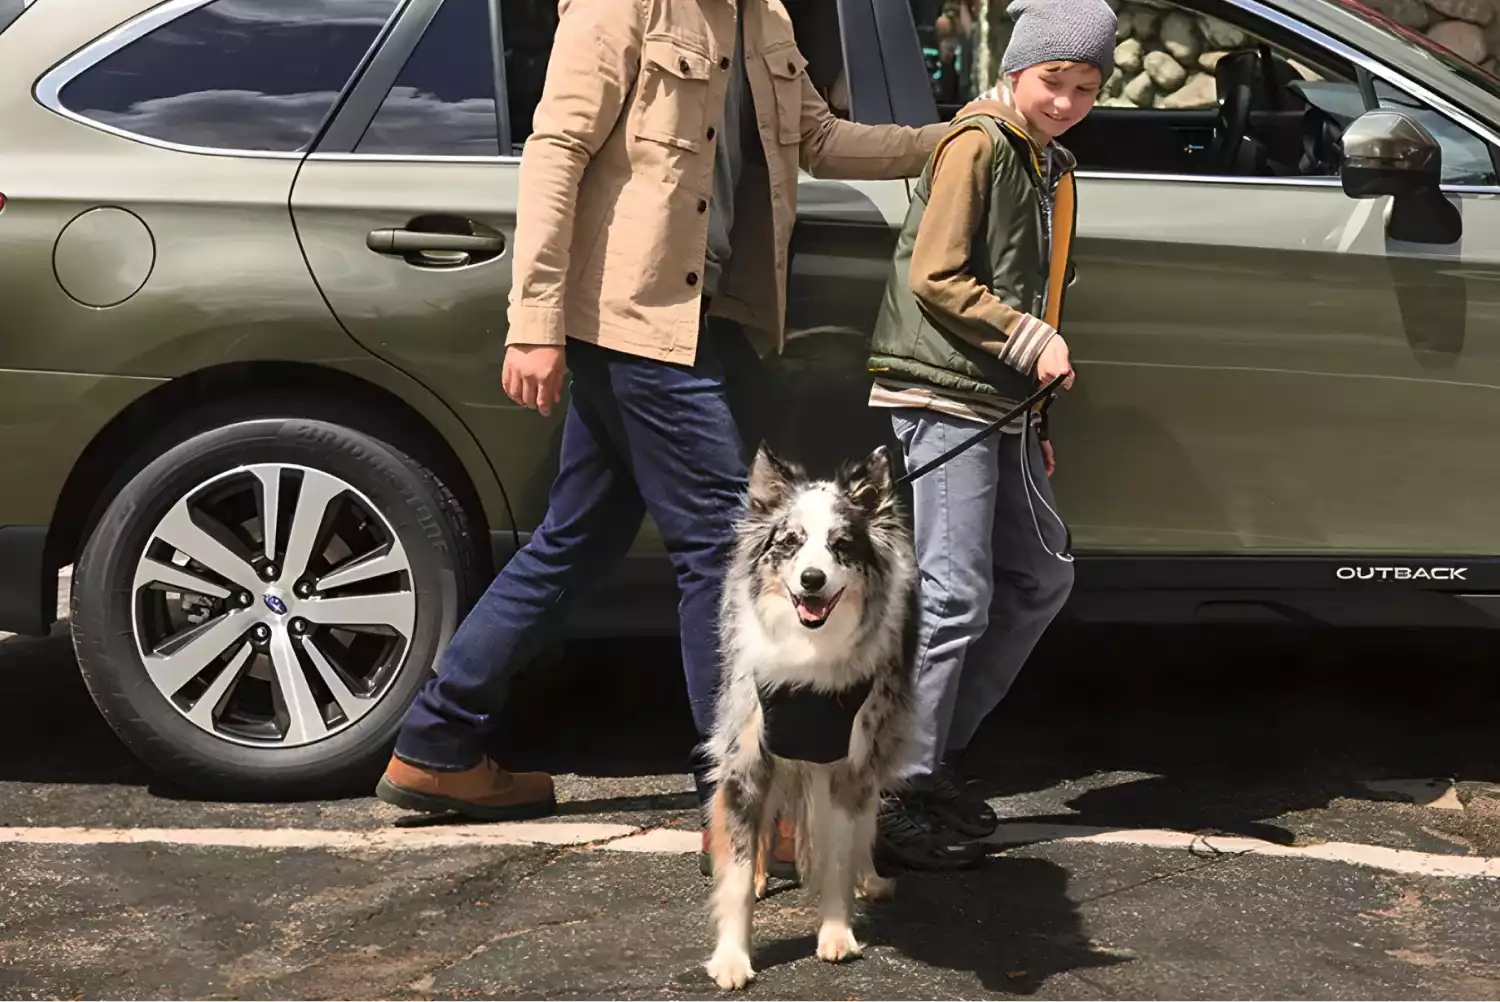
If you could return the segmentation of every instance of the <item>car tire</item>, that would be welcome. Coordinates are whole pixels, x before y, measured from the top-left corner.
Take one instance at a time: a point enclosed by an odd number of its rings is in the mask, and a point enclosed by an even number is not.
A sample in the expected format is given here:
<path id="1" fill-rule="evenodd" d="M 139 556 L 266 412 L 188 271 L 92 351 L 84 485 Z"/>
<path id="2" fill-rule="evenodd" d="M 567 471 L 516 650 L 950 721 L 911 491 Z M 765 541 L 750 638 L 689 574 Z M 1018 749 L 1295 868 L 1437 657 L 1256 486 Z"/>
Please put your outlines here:
<path id="1" fill-rule="evenodd" d="M 125 744 L 150 767 L 184 790 L 221 800 L 278 800 L 369 794 L 388 757 L 405 711 L 429 675 L 461 615 L 485 584 L 479 573 L 481 548 L 463 506 L 431 470 L 396 447 L 328 414 L 326 404 L 316 417 L 276 417 L 259 413 L 191 422 L 147 449 L 101 512 L 75 565 L 71 603 L 73 641 L 84 680 L 100 712 Z M 296 493 L 288 529 L 284 496 L 276 493 L 288 559 L 305 490 L 321 483 L 349 488 L 328 504 L 352 507 L 354 514 L 325 507 L 319 525 L 350 525 L 389 536 L 382 552 L 405 557 L 405 568 L 379 580 L 400 582 L 397 617 L 410 615 L 385 638 L 375 633 L 370 645 L 406 643 L 398 663 L 380 665 L 387 678 L 366 706 L 347 685 L 338 699 L 289 700 L 288 692 L 334 691 L 325 682 L 331 655 L 312 663 L 307 649 L 345 653 L 337 631 L 364 627 L 301 625 L 307 635 L 291 638 L 299 619 L 275 619 L 275 602 L 283 612 L 333 604 L 237 592 L 224 600 L 219 614 L 210 609 L 200 630 L 241 616 L 271 619 L 272 641 L 257 652 L 254 634 L 218 661 L 226 675 L 240 658 L 246 659 L 230 696 L 254 686 L 269 721 L 232 722 L 268 735 L 295 717 L 298 739 L 316 735 L 320 717 L 329 732 L 320 738 L 291 742 L 292 723 L 283 741 L 249 739 L 218 721 L 205 726 L 214 709 L 185 711 L 186 702 L 146 666 L 165 664 L 136 634 L 172 607 L 167 586 L 154 582 L 142 589 L 143 567 L 162 569 L 188 552 L 167 547 L 172 557 L 160 559 L 160 526 L 180 526 L 179 514 L 199 498 L 242 488 L 246 469 L 262 479 L 261 502 L 275 489 Z M 196 562 L 182 567 L 235 593 L 235 586 Z M 281 672 L 300 660 L 300 682 Z M 198 634 L 208 647 L 229 634 Z M 244 571 L 221 557 L 214 561 L 244 577 Z M 239 548 L 234 552 L 252 555 L 262 544 Z M 372 587 L 369 581 L 347 587 L 346 592 Z M 197 676 L 181 692 L 205 685 Z M 201 678 L 218 677 L 211 663 Z M 352 700 L 360 706 L 346 713 L 341 707 Z"/>

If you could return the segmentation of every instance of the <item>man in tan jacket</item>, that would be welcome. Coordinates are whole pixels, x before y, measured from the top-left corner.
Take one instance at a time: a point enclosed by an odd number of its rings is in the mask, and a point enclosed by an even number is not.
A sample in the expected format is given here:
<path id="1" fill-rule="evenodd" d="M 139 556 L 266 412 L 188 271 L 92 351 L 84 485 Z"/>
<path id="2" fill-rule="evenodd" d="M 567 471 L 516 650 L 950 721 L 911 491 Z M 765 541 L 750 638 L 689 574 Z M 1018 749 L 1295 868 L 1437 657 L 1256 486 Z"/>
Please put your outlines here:
<path id="1" fill-rule="evenodd" d="M 623 558 L 649 511 L 678 574 L 682 655 L 694 720 L 701 735 L 709 730 L 716 679 L 717 603 L 734 520 L 746 486 L 748 451 L 758 437 L 730 407 L 735 382 L 754 372 L 760 355 L 782 348 L 789 244 L 795 218 L 799 167 L 821 178 L 874 179 L 916 177 L 947 127 L 867 126 L 835 118 L 811 83 L 782 0 L 563 0 L 546 83 L 520 167 L 521 191 L 503 385 L 513 400 L 547 414 L 558 403 L 565 366 L 573 375 L 557 473 L 544 522 L 464 620 L 408 715 L 378 794 L 410 809 L 451 811 L 489 819 L 549 814 L 556 806 L 550 775 L 502 771 L 482 750 L 513 672 L 546 641 L 579 593 Z M 693 766 L 701 799 L 711 795 L 701 762 Z M 734 322 L 708 328 L 709 314 Z"/>

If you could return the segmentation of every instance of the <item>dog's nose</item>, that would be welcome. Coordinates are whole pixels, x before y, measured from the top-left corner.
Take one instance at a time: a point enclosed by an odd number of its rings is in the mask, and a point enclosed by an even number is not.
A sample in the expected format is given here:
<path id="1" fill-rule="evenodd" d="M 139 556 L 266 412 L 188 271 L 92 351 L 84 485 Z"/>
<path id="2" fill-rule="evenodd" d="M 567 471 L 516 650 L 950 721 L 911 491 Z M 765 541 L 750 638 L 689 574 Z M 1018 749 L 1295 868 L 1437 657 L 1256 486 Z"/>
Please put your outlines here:
<path id="1" fill-rule="evenodd" d="M 815 568 L 807 568 L 802 573 L 800 577 L 801 584 L 806 591 L 813 592 L 820 591 L 827 582 L 827 576 L 822 570 Z"/>

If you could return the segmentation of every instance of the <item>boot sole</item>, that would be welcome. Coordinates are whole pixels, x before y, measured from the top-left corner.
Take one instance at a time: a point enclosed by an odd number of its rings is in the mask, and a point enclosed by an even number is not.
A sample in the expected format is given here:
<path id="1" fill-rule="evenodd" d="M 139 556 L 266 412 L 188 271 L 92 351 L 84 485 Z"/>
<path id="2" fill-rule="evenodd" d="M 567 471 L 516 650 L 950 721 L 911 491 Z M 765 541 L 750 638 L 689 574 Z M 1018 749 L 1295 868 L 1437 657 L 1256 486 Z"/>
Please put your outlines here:
<path id="1" fill-rule="evenodd" d="M 487 821 L 526 820 L 550 815 L 556 812 L 555 794 L 543 800 L 510 805 L 484 805 L 455 798 L 419 792 L 400 787 L 382 777 L 376 785 L 376 797 L 381 801 L 403 809 L 434 814 L 454 814 Z"/>

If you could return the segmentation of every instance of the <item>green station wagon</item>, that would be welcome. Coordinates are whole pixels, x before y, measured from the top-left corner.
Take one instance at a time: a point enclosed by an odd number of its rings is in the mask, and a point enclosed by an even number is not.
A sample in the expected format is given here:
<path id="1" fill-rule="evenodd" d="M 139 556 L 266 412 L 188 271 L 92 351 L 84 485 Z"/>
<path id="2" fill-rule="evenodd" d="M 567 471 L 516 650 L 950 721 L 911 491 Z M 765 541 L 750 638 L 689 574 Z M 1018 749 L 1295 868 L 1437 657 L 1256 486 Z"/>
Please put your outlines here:
<path id="1" fill-rule="evenodd" d="M 515 407 L 500 388 L 520 154 L 544 80 L 557 5 L 537 0 L 0 0 L 0 631 L 43 635 L 57 619 L 56 575 L 72 566 L 70 625 L 83 674 L 102 713 L 135 752 L 171 780 L 213 796 L 292 796 L 361 788 L 382 764 L 402 713 L 466 608 L 542 517 L 562 420 Z M 1080 159 L 1077 262 L 1063 322 L 1080 378 L 1054 411 L 1058 494 L 1079 562 L 1071 617 L 1170 624 L 1209 620 L 1493 627 L 1500 620 L 1500 470 L 1486 459 L 1500 427 L 1500 78 L 1353 0 L 1155 0 L 1121 7 L 1121 68 L 1096 112 L 1064 140 Z M 863 453 L 891 432 L 866 405 L 865 351 L 910 183 L 802 180 L 791 267 L 788 349 L 772 365 L 783 400 L 773 444 L 815 465 Z M 948 118 L 969 92 L 905 0 L 788 0 L 812 77 L 838 113 L 860 121 L 920 124 Z M 581 604 L 572 632 L 617 635 L 674 629 L 676 584 L 649 523 L 624 567 Z"/>

